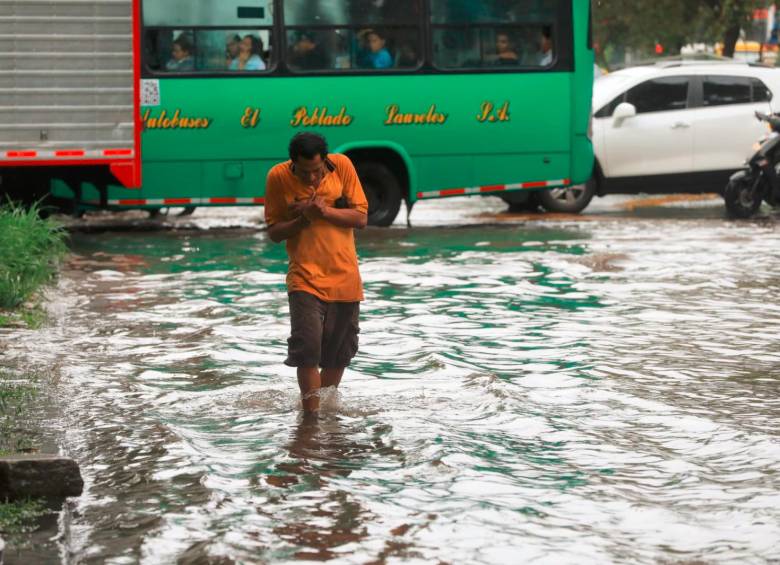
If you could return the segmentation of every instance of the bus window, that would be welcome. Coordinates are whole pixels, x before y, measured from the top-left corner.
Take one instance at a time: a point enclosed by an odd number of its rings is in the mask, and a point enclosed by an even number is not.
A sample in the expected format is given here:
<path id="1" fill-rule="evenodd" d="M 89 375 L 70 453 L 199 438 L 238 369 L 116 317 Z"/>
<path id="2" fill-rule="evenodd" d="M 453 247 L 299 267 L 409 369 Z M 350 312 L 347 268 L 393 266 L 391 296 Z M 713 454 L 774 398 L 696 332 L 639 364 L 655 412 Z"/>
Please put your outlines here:
<path id="1" fill-rule="evenodd" d="M 316 2 L 309 0 L 285 0 L 284 6 L 287 46 L 286 60 L 289 68 L 295 72 L 320 71 L 389 71 L 399 69 L 415 69 L 420 65 L 421 45 L 420 39 L 421 15 L 420 0 L 399 0 L 380 2 L 372 0 L 328 0 Z"/>
<path id="2" fill-rule="evenodd" d="M 373 25 L 398 25 L 402 24 L 415 25 L 421 13 L 419 0 L 387 0 L 380 2 L 373 0 L 284 0 L 284 7 L 285 25 L 290 26 L 330 26 Z"/>
<path id="3" fill-rule="evenodd" d="M 540 23 L 554 20 L 559 9 L 559 5 L 567 3 L 560 0 L 431 0 L 431 20 L 432 24 L 479 23 Z"/>
<path id="4" fill-rule="evenodd" d="M 339 30 L 323 30 L 311 31 L 303 29 L 288 31 L 287 42 L 288 46 L 287 63 L 291 69 L 299 72 L 328 70 L 336 66 L 341 66 L 341 61 L 348 61 L 347 36 Z"/>
<path id="5" fill-rule="evenodd" d="M 567 52 L 571 50 L 571 34 L 561 35 L 560 39 L 555 37 L 555 28 L 570 29 L 570 9 L 563 0 L 484 0 L 480 2 L 463 0 L 431 0 L 432 49 L 435 66 L 442 69 L 498 68 L 502 67 L 531 69 L 552 67 L 558 59 L 557 52 L 562 49 Z M 571 56 L 565 56 L 564 62 L 569 61 Z"/>
<path id="6" fill-rule="evenodd" d="M 264 0 L 247 7 L 245 0 L 223 0 L 216 2 L 209 0 L 145 0 L 143 7 L 145 65 L 152 71 L 169 73 L 264 72 L 271 67 L 273 10 L 273 0 Z"/>

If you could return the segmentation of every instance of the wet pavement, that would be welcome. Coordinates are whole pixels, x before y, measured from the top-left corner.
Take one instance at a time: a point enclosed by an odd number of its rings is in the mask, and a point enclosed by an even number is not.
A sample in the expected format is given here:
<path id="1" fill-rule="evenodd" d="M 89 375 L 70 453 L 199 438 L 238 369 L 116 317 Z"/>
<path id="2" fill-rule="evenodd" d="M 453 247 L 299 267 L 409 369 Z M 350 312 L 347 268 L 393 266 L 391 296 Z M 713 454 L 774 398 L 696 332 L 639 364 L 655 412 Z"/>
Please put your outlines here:
<path id="1" fill-rule="evenodd" d="M 411 230 L 400 217 L 392 229 L 367 229 L 358 235 L 366 298 L 362 312 L 361 350 L 338 392 L 326 391 L 322 421 L 313 425 L 300 421 L 295 377 L 283 363 L 288 335 L 284 251 L 256 229 L 262 210 L 217 209 L 174 220 L 169 231 L 104 230 L 116 219 L 92 217 L 92 233 L 73 232 L 72 255 L 51 303 L 52 324 L 40 331 L 0 330 L 3 366 L 47 369 L 61 404 L 60 449 L 80 461 L 87 488 L 68 515 L 68 535 L 52 546 L 50 559 L 86 563 L 270 563 L 331 561 L 341 563 L 767 563 L 777 559 L 780 545 L 780 345 L 780 240 L 776 218 L 730 223 L 718 199 L 598 199 L 583 216 L 509 215 L 497 198 L 427 201 L 414 208 Z M 146 226 L 142 218 L 121 220 Z"/>

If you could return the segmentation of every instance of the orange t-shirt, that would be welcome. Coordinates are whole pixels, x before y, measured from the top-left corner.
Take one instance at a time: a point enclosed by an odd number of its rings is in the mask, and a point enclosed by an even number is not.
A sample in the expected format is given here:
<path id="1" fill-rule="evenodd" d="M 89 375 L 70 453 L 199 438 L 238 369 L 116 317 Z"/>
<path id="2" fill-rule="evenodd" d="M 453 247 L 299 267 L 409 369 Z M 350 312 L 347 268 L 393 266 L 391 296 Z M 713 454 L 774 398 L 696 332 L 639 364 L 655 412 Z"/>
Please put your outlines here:
<path id="1" fill-rule="evenodd" d="M 289 261 L 287 280 L 288 292 L 303 291 L 308 292 L 327 302 L 354 302 L 363 300 L 362 284 L 359 272 L 353 229 L 335 226 L 322 218 L 314 221 L 295 236 L 288 239 L 286 245 Z M 294 201 L 308 200 L 312 193 L 311 188 L 302 182 L 291 170 L 291 160 L 273 166 L 267 175 L 265 201 L 265 221 L 270 226 L 279 222 L 293 220 L 294 216 L 288 209 Z M 353 164 L 345 155 L 331 153 L 328 157 L 335 167 L 335 171 L 327 171 L 316 191 L 317 195 L 323 198 L 327 206 L 334 206 L 335 201 L 342 196 L 346 197 L 349 207 L 367 214 L 368 204 Z"/>

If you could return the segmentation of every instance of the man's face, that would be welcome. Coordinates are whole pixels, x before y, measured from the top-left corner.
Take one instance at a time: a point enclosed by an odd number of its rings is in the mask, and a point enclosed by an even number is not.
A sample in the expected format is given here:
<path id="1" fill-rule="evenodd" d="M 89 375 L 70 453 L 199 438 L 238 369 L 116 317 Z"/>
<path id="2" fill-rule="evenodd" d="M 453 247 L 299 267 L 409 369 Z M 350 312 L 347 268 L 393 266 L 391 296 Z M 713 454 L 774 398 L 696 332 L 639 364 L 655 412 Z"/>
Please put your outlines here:
<path id="1" fill-rule="evenodd" d="M 372 52 L 376 53 L 383 49 L 385 45 L 385 40 L 375 33 L 368 34 L 368 42 L 369 48 Z"/>
<path id="2" fill-rule="evenodd" d="M 496 38 L 496 48 L 498 53 L 502 53 L 506 52 L 510 50 L 510 42 L 508 36 L 500 34 Z"/>
<path id="3" fill-rule="evenodd" d="M 294 162 L 294 173 L 303 183 L 316 189 L 324 176 L 325 170 L 325 164 L 320 154 L 311 159 L 307 159 L 300 155 Z"/>
<path id="4" fill-rule="evenodd" d="M 180 45 L 174 42 L 172 50 L 172 55 L 175 60 L 180 61 L 184 59 L 189 56 L 188 52 L 182 49 Z"/>
<path id="5" fill-rule="evenodd" d="M 552 50 L 552 38 L 548 37 L 543 34 L 541 37 L 541 42 L 540 40 L 541 47 L 541 51 L 545 53 L 546 53 Z"/>
<path id="6" fill-rule="evenodd" d="M 316 44 L 308 37 L 304 36 L 294 45 L 294 50 L 299 53 L 307 53 L 311 51 L 315 48 Z"/>

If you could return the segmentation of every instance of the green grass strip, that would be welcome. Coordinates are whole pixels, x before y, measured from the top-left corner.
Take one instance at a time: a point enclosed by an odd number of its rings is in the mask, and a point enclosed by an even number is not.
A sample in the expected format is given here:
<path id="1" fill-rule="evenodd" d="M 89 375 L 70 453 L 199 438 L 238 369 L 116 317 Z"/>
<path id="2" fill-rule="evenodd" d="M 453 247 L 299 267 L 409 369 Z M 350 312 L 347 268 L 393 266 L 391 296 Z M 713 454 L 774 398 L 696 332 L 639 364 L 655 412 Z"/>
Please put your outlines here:
<path id="1" fill-rule="evenodd" d="M 33 375 L 17 375 L 6 371 L 0 368 L 0 456 L 36 451 L 38 447 L 39 441 L 37 430 L 39 426 L 38 420 L 40 409 L 36 404 L 38 397 L 38 387 L 37 378 Z"/>
<path id="2" fill-rule="evenodd" d="M 38 527 L 38 519 L 47 512 L 46 508 L 42 501 L 35 499 L 26 500 L 8 503 L 9 502 L 0 502 L 0 533 L 6 536 L 15 536 L 35 531 Z"/>
<path id="3" fill-rule="evenodd" d="M 53 281 L 56 276 L 59 264 L 68 250 L 65 243 L 66 233 L 62 227 L 50 218 L 41 218 L 38 206 L 25 207 L 8 202 L 0 207 L 0 309 L 11 310 L 24 304 L 44 285 Z M 9 318 L 7 313 L 0 312 L 0 320 Z"/>

